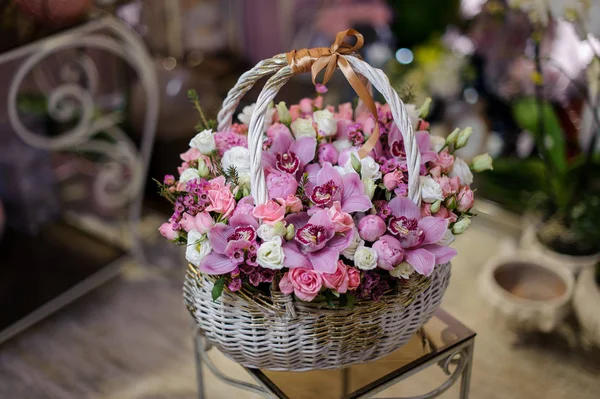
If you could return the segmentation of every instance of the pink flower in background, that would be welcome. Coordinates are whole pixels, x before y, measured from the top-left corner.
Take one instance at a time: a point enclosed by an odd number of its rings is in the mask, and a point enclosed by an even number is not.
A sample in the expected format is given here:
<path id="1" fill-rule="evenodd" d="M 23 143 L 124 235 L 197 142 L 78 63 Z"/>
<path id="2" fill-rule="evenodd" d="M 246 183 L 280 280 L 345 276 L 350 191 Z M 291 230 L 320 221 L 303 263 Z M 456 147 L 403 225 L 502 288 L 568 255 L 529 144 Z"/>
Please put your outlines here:
<path id="1" fill-rule="evenodd" d="M 228 273 L 232 271 L 237 267 L 247 261 L 251 262 L 255 261 L 257 248 L 256 239 L 256 230 L 258 227 L 258 222 L 251 215 L 237 215 L 230 218 L 227 225 L 222 223 L 218 223 L 213 226 L 208 233 L 209 241 L 213 251 L 207 255 L 200 261 L 199 268 L 201 272 L 213 275 L 219 275 Z"/>
<path id="2" fill-rule="evenodd" d="M 467 212 L 473 207 L 474 203 L 474 192 L 467 186 L 462 186 L 459 191 L 457 195 L 457 206 L 456 210 L 460 212 Z"/>
<path id="3" fill-rule="evenodd" d="M 319 96 L 315 98 L 313 102 L 314 107 L 318 109 L 322 109 L 323 107 L 323 97 L 321 96 Z"/>
<path id="4" fill-rule="evenodd" d="M 232 214 L 232 216 L 241 215 L 239 214 L 246 215 L 252 214 L 252 213 L 254 209 L 254 201 L 252 197 L 248 196 L 243 198 L 239 200 L 235 209 Z"/>
<path id="5" fill-rule="evenodd" d="M 347 271 L 349 280 L 348 286 L 348 290 L 355 290 L 360 284 L 360 272 L 357 270 L 353 268 L 349 267 Z"/>
<path id="6" fill-rule="evenodd" d="M 304 115 L 311 114 L 313 113 L 313 100 L 309 98 L 304 98 L 300 100 L 299 104 L 300 110 Z"/>
<path id="7" fill-rule="evenodd" d="M 281 199 L 276 200 L 278 201 L 272 200 L 268 201 L 266 204 L 262 204 L 255 207 L 253 211 L 253 216 L 261 219 L 263 223 L 273 224 L 279 221 L 283 220 L 286 210 L 285 201 Z"/>
<path id="8" fill-rule="evenodd" d="M 274 170 L 267 175 L 266 180 L 269 196 L 271 198 L 284 198 L 289 196 L 295 194 L 298 187 L 298 183 L 295 177 L 291 174 Z"/>
<path id="9" fill-rule="evenodd" d="M 320 210 L 313 215 L 310 219 L 306 213 L 299 213 L 288 216 L 287 221 L 295 226 L 296 235 L 293 241 L 288 241 L 282 246 L 285 254 L 286 266 L 291 269 L 298 268 L 313 269 L 321 273 L 333 273 L 336 267 L 336 263 L 339 258 L 340 252 L 347 248 L 353 238 L 352 231 L 336 234 L 333 223 L 329 217 L 327 210 Z"/>
<path id="10" fill-rule="evenodd" d="M 189 148 L 188 150 L 180 155 L 181 160 L 185 161 L 186 162 L 192 162 L 198 160 L 201 156 L 202 155 L 198 149 L 194 148 Z"/>
<path id="11" fill-rule="evenodd" d="M 206 209 L 206 211 L 211 211 L 222 214 L 224 217 L 228 217 L 232 213 L 235 208 L 235 199 L 228 186 L 217 189 L 208 189 L 208 196 L 210 204 Z"/>
<path id="12" fill-rule="evenodd" d="M 312 164 L 305 169 L 308 173 L 309 182 L 306 189 L 308 195 L 310 199 L 315 205 L 313 211 L 322 207 L 328 207 L 336 201 L 340 202 L 342 211 L 347 213 L 356 212 L 363 212 L 369 210 L 372 205 L 370 198 L 364 192 L 364 186 L 357 173 L 349 173 L 342 175 L 329 163 L 325 163 L 321 169 L 317 164 Z"/>
<path id="13" fill-rule="evenodd" d="M 450 154 L 449 153 L 447 149 L 446 149 L 437 154 L 437 160 L 435 160 L 435 162 L 436 166 L 440 166 L 443 172 L 448 172 L 451 168 L 453 164 L 454 160 L 454 156 Z"/>
<path id="14" fill-rule="evenodd" d="M 187 233 L 193 230 L 200 232 L 201 234 L 205 234 L 211 229 L 214 224 L 214 222 L 212 218 L 206 210 L 193 216 L 187 213 L 183 214 L 180 224 Z"/>
<path id="15" fill-rule="evenodd" d="M 352 121 L 353 117 L 353 108 L 352 103 L 348 102 L 341 104 L 338 107 L 338 112 L 333 114 L 337 120 L 341 119 L 348 120 Z"/>
<path id="16" fill-rule="evenodd" d="M 295 175 L 297 177 L 301 176 L 306 165 L 314 160 L 317 142 L 315 137 L 305 137 L 295 140 L 286 125 L 277 124 L 283 126 L 272 131 L 269 136 L 272 140 L 272 145 L 265 151 L 263 151 L 263 164 L 266 169 L 271 169 Z"/>
<path id="17" fill-rule="evenodd" d="M 283 276 L 279 283 L 279 286 L 282 293 L 287 294 L 294 293 L 299 298 L 304 301 L 312 301 L 318 294 L 323 284 L 323 280 L 320 274 L 313 270 L 309 269 L 298 268 L 296 269 L 292 269 Z"/>
<path id="18" fill-rule="evenodd" d="M 325 273 L 321 274 L 325 287 L 332 289 L 340 293 L 346 293 L 349 288 L 349 283 L 348 268 L 340 259 L 337 263 L 337 267 L 334 273 Z"/>
<path id="19" fill-rule="evenodd" d="M 289 213 L 290 212 L 298 212 L 302 211 L 303 207 L 302 201 L 299 198 L 292 194 L 289 194 L 285 199 L 285 205 L 287 208 Z"/>
<path id="20" fill-rule="evenodd" d="M 340 203 L 336 201 L 327 211 L 328 215 L 332 222 L 335 232 L 344 232 L 350 230 L 354 227 L 354 221 L 351 215 L 347 213 L 342 211 Z"/>
<path id="21" fill-rule="evenodd" d="M 222 156 L 228 150 L 234 147 L 240 146 L 243 147 L 247 147 L 248 145 L 246 136 L 232 131 L 227 131 L 223 132 L 218 132 L 214 134 L 214 138 L 216 146 L 218 150 L 219 155 Z"/>
<path id="22" fill-rule="evenodd" d="M 374 242 L 386 232 L 386 225 L 384 220 L 380 216 L 374 215 L 367 215 L 360 220 L 358 224 L 358 228 L 360 237 L 366 241 L 370 242 Z"/>
<path id="23" fill-rule="evenodd" d="M 449 222 L 440 218 L 430 216 L 422 217 L 420 208 L 409 199 L 404 197 L 396 197 L 390 201 L 389 206 L 394 216 L 389 221 L 388 230 L 400 243 L 405 253 L 405 259 L 418 273 L 429 276 L 432 272 L 436 264 L 447 263 L 456 253 L 454 249 L 436 244 L 443 237 Z"/>
<path id="24" fill-rule="evenodd" d="M 330 143 L 324 143 L 319 145 L 318 152 L 318 161 L 320 165 L 326 162 L 333 164 L 336 164 L 338 161 L 338 152 L 334 145 Z"/>
<path id="25" fill-rule="evenodd" d="M 404 250 L 397 239 L 389 235 L 384 235 L 375 242 L 372 247 L 376 252 L 378 256 L 377 264 L 381 268 L 387 270 L 391 270 L 404 259 Z"/>
<path id="26" fill-rule="evenodd" d="M 180 234 L 179 231 L 176 231 L 172 229 L 172 224 L 168 222 L 164 222 L 159 228 L 159 230 L 160 234 L 168 240 L 173 241 L 179 238 Z"/>
<path id="27" fill-rule="evenodd" d="M 320 94 L 324 94 L 328 92 L 328 90 L 326 86 L 322 84 L 317 83 L 315 86 L 316 91 Z"/>
<path id="28" fill-rule="evenodd" d="M 301 117 L 301 113 L 299 105 L 295 104 L 296 105 L 291 105 L 289 108 L 290 115 L 292 120 L 292 122 Z"/>
<path id="29" fill-rule="evenodd" d="M 402 171 L 398 169 L 390 173 L 385 174 L 383 178 L 383 182 L 386 189 L 391 191 L 395 189 L 398 185 L 403 183 L 404 175 Z"/>

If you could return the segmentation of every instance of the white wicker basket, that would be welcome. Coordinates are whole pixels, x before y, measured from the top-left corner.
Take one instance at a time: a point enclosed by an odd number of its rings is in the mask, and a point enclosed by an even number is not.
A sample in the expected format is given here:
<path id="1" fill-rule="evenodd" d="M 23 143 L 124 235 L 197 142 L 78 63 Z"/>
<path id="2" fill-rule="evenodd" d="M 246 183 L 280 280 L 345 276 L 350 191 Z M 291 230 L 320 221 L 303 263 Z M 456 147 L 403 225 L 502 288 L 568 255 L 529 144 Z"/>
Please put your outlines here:
<path id="1" fill-rule="evenodd" d="M 214 278 L 200 274 L 194 266 L 190 266 L 184 286 L 185 303 L 208 341 L 229 357 L 243 366 L 276 370 L 303 370 L 337 368 L 380 358 L 404 345 L 419 328 L 430 319 L 440 303 L 450 278 L 450 264 L 438 265 L 430 277 L 415 274 L 394 292 L 387 293 L 380 302 L 358 301 L 353 310 L 328 308 L 317 304 L 301 303 L 279 292 L 275 281 L 270 298 L 244 289 L 233 293 L 225 290 L 219 300 L 213 301 L 211 294 Z M 218 131 L 227 130 L 231 124 L 231 118 L 242 96 L 261 78 L 270 76 L 258 98 L 250 123 L 248 140 L 251 157 L 252 194 L 257 204 L 265 203 L 268 197 L 264 174 L 261 165 L 264 120 L 267 108 L 279 90 L 294 74 L 284 53 L 260 62 L 253 69 L 243 74 L 228 95 L 218 116 Z M 403 134 L 409 174 L 409 196 L 416 204 L 420 204 L 420 189 L 419 182 L 420 156 L 410 121 L 404 105 L 383 72 L 370 66 L 355 55 L 339 55 L 345 58 L 355 72 L 369 81 L 383 96 L 390 106 L 395 123 Z"/>

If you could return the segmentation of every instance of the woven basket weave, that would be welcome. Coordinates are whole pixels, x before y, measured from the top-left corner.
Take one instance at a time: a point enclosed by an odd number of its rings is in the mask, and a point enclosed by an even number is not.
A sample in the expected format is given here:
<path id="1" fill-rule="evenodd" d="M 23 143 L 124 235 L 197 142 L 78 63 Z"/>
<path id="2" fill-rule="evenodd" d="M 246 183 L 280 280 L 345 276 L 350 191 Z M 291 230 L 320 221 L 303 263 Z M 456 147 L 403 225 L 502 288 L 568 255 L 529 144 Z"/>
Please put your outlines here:
<path id="1" fill-rule="evenodd" d="M 450 264 L 437 265 L 432 275 L 427 277 L 415 273 L 396 290 L 386 293 L 380 302 L 358 301 L 353 309 L 331 309 L 325 305 L 296 301 L 290 296 L 278 292 L 277 285 L 273 283 L 271 297 L 244 289 L 233 293 L 225 289 L 219 300 L 213 301 L 211 292 L 215 278 L 199 273 L 196 267 L 190 264 L 184 285 L 184 298 L 186 305 L 208 341 L 217 347 L 228 357 L 246 367 L 298 371 L 335 368 L 370 361 L 384 356 L 404 345 L 417 330 L 430 319 L 440 303 L 450 279 Z M 231 126 L 231 118 L 242 96 L 261 78 L 270 76 L 258 98 L 250 123 L 248 137 L 251 160 L 251 187 L 255 204 L 265 203 L 268 197 L 264 174 L 261 165 L 264 120 L 267 109 L 279 90 L 294 74 L 283 53 L 270 59 L 259 62 L 253 69 L 243 74 L 229 93 L 218 116 L 218 131 L 225 131 Z M 409 176 L 409 199 L 420 205 L 419 167 L 420 156 L 410 120 L 402 102 L 383 72 L 370 66 L 356 56 L 346 55 L 346 59 L 357 74 L 370 82 L 382 95 L 389 105 L 396 124 L 403 135 Z"/>

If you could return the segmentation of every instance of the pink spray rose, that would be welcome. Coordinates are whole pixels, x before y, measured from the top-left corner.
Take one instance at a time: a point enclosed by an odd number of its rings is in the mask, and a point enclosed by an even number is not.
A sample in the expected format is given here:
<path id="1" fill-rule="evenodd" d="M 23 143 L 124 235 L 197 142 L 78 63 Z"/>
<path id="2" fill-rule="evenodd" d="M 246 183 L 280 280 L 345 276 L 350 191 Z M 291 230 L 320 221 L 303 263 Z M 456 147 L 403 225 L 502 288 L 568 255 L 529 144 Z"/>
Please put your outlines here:
<path id="1" fill-rule="evenodd" d="M 295 177 L 291 174 L 274 170 L 273 170 L 267 175 L 266 182 L 267 186 L 270 199 L 271 198 L 284 198 L 289 196 L 295 194 L 298 186 L 298 183 Z"/>
<path id="2" fill-rule="evenodd" d="M 450 154 L 447 150 L 444 150 L 438 154 L 437 160 L 435 163 L 436 165 L 441 167 L 442 171 L 443 171 L 447 172 L 452 166 L 454 161 L 454 156 Z"/>
<path id="3" fill-rule="evenodd" d="M 190 162 L 198 160 L 201 156 L 202 155 L 198 149 L 194 148 L 190 148 L 185 152 L 180 155 L 181 160 L 185 161 L 186 162 Z"/>
<path id="4" fill-rule="evenodd" d="M 442 176 L 434 178 L 434 179 L 440 186 L 442 190 L 442 195 L 446 198 L 452 195 L 456 194 L 459 188 L 459 184 L 457 178 L 452 178 L 452 179 L 447 176 Z"/>
<path id="5" fill-rule="evenodd" d="M 303 207 L 302 201 L 297 197 L 293 194 L 289 194 L 284 200 L 285 201 L 285 205 L 288 209 L 288 211 L 293 213 L 302 211 Z"/>
<path id="6" fill-rule="evenodd" d="M 313 100 L 309 98 L 302 98 L 299 103 L 300 111 L 304 114 L 312 114 L 313 112 Z"/>
<path id="7" fill-rule="evenodd" d="M 435 178 L 437 177 L 437 178 L 441 177 L 442 173 L 441 167 L 439 166 L 434 166 L 429 172 L 430 175 Z"/>
<path id="8" fill-rule="evenodd" d="M 325 286 L 338 292 L 339 293 L 346 293 L 349 287 L 349 283 L 348 268 L 340 259 L 337 263 L 337 268 L 335 272 L 331 274 L 327 273 L 321 274 L 322 279 Z"/>
<path id="9" fill-rule="evenodd" d="M 403 183 L 403 172 L 399 169 L 387 174 L 383 176 L 383 183 L 387 190 L 394 190 L 399 184 Z"/>
<path id="10" fill-rule="evenodd" d="M 353 108 L 352 103 L 348 102 L 341 104 L 338 107 L 338 112 L 334 115 L 337 120 L 342 119 L 352 120 L 353 116 Z"/>
<path id="11" fill-rule="evenodd" d="M 289 108 L 289 110 L 292 121 L 294 121 L 299 118 L 301 117 L 301 113 L 299 105 L 295 104 L 296 105 L 291 105 Z"/>
<path id="12" fill-rule="evenodd" d="M 211 228 L 214 224 L 214 222 L 212 218 L 207 211 L 203 211 L 194 216 L 187 213 L 183 213 L 182 219 L 180 223 L 186 232 L 189 232 L 193 230 L 197 231 L 202 234 L 206 234 Z"/>
<path id="13" fill-rule="evenodd" d="M 210 183 L 209 189 L 212 190 L 219 190 L 225 187 L 226 181 L 225 177 L 224 176 L 220 176 L 213 179 L 209 180 L 209 185 Z"/>
<path id="14" fill-rule="evenodd" d="M 308 302 L 313 300 L 318 294 L 323 284 L 323 280 L 320 274 L 314 270 L 302 268 L 295 268 L 284 274 L 279 283 L 279 286 L 282 293 L 287 294 L 291 294 L 292 292 L 300 299 Z"/>
<path id="15" fill-rule="evenodd" d="M 232 214 L 232 216 L 241 215 L 251 215 L 253 211 L 254 207 L 254 201 L 252 197 L 248 196 L 243 198 L 239 200 L 235 209 Z"/>
<path id="16" fill-rule="evenodd" d="M 165 222 L 159 227 L 159 231 L 162 236 L 171 241 L 173 241 L 179 238 L 180 234 L 179 232 L 172 229 L 172 227 L 171 223 Z"/>
<path id="17" fill-rule="evenodd" d="M 318 161 L 321 166 L 324 162 L 328 162 L 332 164 L 337 164 L 338 160 L 338 152 L 334 145 L 330 143 L 326 143 L 320 145 L 318 149 Z"/>
<path id="18" fill-rule="evenodd" d="M 230 216 L 235 208 L 235 199 L 229 188 L 226 186 L 216 190 L 208 190 L 208 197 L 210 201 L 210 205 L 206 209 L 206 211 L 211 211 L 219 213 L 226 217 Z"/>
<path id="19" fill-rule="evenodd" d="M 374 243 L 372 248 L 378 253 L 378 266 L 383 269 L 387 270 L 391 270 L 403 260 L 404 256 L 404 251 L 401 244 L 397 239 L 390 235 L 383 235 L 378 241 Z"/>
<path id="20" fill-rule="evenodd" d="M 283 220 L 286 210 L 285 201 L 279 199 L 279 201 L 270 200 L 266 204 L 262 204 L 255 207 L 252 214 L 255 217 L 262 219 L 263 222 L 269 224 L 273 224 L 279 221 Z"/>
<path id="21" fill-rule="evenodd" d="M 336 232 L 344 232 L 350 230 L 354 227 L 354 222 L 351 215 L 341 210 L 341 205 L 339 201 L 335 201 L 333 205 L 327 211 L 328 215 L 331 220 L 333 227 Z"/>
<path id="22" fill-rule="evenodd" d="M 439 211 L 432 215 L 433 216 L 437 218 L 444 219 L 448 221 L 448 223 L 452 223 L 456 222 L 457 218 L 457 215 L 443 206 L 441 206 L 439 210 Z"/>
<path id="23" fill-rule="evenodd" d="M 386 232 L 386 224 L 384 220 L 379 216 L 375 215 L 369 215 L 362 218 L 358 224 L 358 228 L 360 237 L 366 241 L 370 242 L 374 242 Z"/>
<path id="24" fill-rule="evenodd" d="M 460 212 L 466 212 L 473 207 L 474 201 L 474 194 L 472 190 L 467 186 L 462 186 L 457 195 L 457 201 L 458 201 L 456 210 Z"/>
<path id="25" fill-rule="evenodd" d="M 357 270 L 351 267 L 349 267 L 347 271 L 349 280 L 348 286 L 348 290 L 354 290 L 359 286 L 360 282 L 360 272 Z"/>
<path id="26" fill-rule="evenodd" d="M 323 107 L 323 97 L 321 96 L 319 96 L 315 98 L 313 102 L 314 107 L 315 107 L 318 109 L 322 109 Z"/>

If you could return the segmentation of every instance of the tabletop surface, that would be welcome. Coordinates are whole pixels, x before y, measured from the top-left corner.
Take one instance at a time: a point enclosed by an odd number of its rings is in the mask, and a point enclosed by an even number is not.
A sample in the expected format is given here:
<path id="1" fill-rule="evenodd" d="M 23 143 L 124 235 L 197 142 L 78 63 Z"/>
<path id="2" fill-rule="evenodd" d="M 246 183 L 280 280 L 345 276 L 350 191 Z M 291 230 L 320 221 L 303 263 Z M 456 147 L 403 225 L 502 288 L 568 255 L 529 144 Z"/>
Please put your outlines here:
<path id="1" fill-rule="evenodd" d="M 446 351 L 449 355 L 453 349 L 466 341 L 475 337 L 475 333 L 442 309 L 438 309 L 431 320 L 421 329 L 415 333 L 406 345 L 387 356 L 376 361 L 352 366 L 346 370 L 349 384 L 348 392 L 352 393 L 358 389 L 370 386 L 379 386 L 423 364 Z M 327 397 L 344 397 L 343 373 L 342 369 L 301 372 L 280 372 L 264 370 L 247 369 L 252 374 L 280 396 L 284 398 L 297 399 Z"/>

